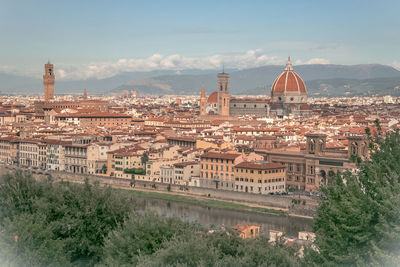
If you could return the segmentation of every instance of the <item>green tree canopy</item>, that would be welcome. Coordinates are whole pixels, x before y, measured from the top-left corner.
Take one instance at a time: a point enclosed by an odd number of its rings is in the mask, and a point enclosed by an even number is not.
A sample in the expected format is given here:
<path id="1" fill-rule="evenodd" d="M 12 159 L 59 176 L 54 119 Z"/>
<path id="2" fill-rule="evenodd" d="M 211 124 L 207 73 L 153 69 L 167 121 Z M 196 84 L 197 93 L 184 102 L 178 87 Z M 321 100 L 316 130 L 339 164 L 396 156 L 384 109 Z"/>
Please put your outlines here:
<path id="1" fill-rule="evenodd" d="M 398 131 L 386 133 L 386 138 L 376 136 L 370 140 L 371 148 L 370 159 L 362 163 L 359 172 L 355 174 L 348 172 L 330 176 L 331 184 L 321 190 L 325 198 L 320 207 L 315 222 L 315 230 L 317 237 L 315 244 L 318 252 L 311 250 L 307 256 L 306 263 L 311 264 L 329 266 L 355 266 L 399 266 L 400 260 L 400 136 Z"/>

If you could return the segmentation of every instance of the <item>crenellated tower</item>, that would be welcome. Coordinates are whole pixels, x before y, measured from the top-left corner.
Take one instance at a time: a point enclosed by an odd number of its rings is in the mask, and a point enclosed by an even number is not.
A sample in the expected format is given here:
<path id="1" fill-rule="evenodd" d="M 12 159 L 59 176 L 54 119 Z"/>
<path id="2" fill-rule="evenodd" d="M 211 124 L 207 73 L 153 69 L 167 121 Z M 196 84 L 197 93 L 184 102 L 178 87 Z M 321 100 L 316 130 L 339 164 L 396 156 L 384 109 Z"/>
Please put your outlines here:
<path id="1" fill-rule="evenodd" d="M 50 59 L 46 65 L 45 63 L 45 73 L 43 76 L 43 82 L 45 91 L 44 94 L 45 101 L 48 101 L 54 99 L 54 86 L 55 80 L 54 69 L 54 65 L 50 63 Z"/>

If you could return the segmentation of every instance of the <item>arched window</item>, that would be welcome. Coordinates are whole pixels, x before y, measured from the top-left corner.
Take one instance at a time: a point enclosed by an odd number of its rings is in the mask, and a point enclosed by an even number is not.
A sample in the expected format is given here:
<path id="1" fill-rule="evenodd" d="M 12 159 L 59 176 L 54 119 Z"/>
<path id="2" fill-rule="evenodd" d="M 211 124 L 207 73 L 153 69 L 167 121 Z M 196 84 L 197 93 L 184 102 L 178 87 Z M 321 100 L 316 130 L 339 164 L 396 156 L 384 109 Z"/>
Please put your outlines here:
<path id="1" fill-rule="evenodd" d="M 351 154 L 353 155 L 357 155 L 358 153 L 358 144 L 356 143 L 352 143 L 351 146 Z"/>
<path id="2" fill-rule="evenodd" d="M 315 143 L 314 139 L 311 139 L 309 145 L 309 151 L 312 153 L 316 152 L 315 151 Z"/>
<path id="3" fill-rule="evenodd" d="M 323 151 L 324 149 L 324 141 L 323 140 L 319 140 L 319 151 Z"/>

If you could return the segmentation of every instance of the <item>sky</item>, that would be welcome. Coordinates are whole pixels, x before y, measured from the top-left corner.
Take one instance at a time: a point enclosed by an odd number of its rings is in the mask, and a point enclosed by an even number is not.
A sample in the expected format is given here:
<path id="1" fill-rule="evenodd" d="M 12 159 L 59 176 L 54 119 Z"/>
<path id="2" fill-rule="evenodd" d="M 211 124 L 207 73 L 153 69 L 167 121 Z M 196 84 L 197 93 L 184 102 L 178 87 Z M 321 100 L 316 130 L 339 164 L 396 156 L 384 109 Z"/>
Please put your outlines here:
<path id="1" fill-rule="evenodd" d="M 157 1 L 146 0 L 138 1 L 71 0 L 65 1 L 0 0 L 0 72 L 36 77 L 42 74 L 44 64 L 50 59 L 55 65 L 55 71 L 58 79 L 71 79 L 106 78 L 125 72 L 164 70 L 186 70 L 191 69 L 214 70 L 223 68 L 241 69 L 273 64 L 283 64 L 290 55 L 294 64 L 386 64 L 400 69 L 400 0 L 373 1 L 339 0 L 248 1 L 224 0 L 178 1 L 171 0 Z"/>

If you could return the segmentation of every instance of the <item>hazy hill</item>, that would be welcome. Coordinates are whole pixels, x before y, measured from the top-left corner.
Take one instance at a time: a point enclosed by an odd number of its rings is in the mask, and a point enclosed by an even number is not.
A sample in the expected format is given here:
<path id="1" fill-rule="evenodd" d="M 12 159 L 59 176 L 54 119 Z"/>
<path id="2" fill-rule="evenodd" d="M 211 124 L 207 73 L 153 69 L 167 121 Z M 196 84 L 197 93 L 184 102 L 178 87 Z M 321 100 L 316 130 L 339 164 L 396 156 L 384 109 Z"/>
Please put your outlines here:
<path id="1" fill-rule="evenodd" d="M 56 79 L 55 91 L 59 94 L 68 93 L 82 93 L 85 87 L 89 94 L 118 93 L 124 90 L 135 90 L 141 93 L 154 94 L 200 94 L 201 84 L 205 85 L 206 92 L 209 93 L 216 90 L 217 78 L 217 71 L 190 70 L 177 73 L 173 71 L 162 71 L 123 73 L 107 79 L 93 79 L 72 81 L 68 80 L 61 81 Z M 294 66 L 295 70 L 305 81 L 310 94 L 317 95 L 344 95 L 347 91 L 349 95 L 373 93 L 398 94 L 393 88 L 399 85 L 400 71 L 388 66 L 375 64 L 361 65 L 329 65 L 302 65 Z M 271 65 L 256 68 L 241 70 L 226 70 L 231 74 L 230 87 L 232 94 L 261 94 L 268 93 L 274 80 L 283 70 L 284 66 Z M 42 77 L 32 78 L 0 73 L 0 89 L 5 93 L 22 93 L 39 94 L 43 92 Z"/>
<path id="2" fill-rule="evenodd" d="M 349 79 L 353 80 L 354 85 L 358 83 L 364 83 L 363 80 L 380 78 L 372 83 L 375 87 L 370 89 L 378 90 L 385 89 L 389 86 L 393 87 L 398 85 L 396 78 L 400 77 L 400 71 L 388 66 L 380 65 L 355 65 L 351 66 L 337 65 L 301 65 L 295 67 L 295 71 L 306 81 L 306 85 L 313 91 L 321 87 L 315 83 L 309 83 L 316 80 L 335 89 L 340 83 L 334 79 L 340 79 L 344 80 Z M 206 92 L 209 93 L 216 90 L 217 79 L 216 72 L 212 73 L 199 75 L 167 75 L 135 79 L 116 88 L 114 92 L 133 89 L 142 93 L 163 94 L 197 94 L 200 92 L 201 84 L 205 85 Z M 231 71 L 230 88 L 232 94 L 258 94 L 268 92 L 274 80 L 283 70 L 283 66 L 266 66 L 262 67 L 236 71 Z M 382 86 L 378 83 L 382 81 Z"/>

